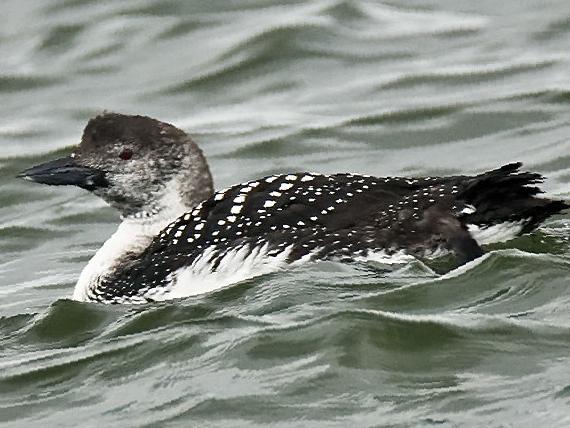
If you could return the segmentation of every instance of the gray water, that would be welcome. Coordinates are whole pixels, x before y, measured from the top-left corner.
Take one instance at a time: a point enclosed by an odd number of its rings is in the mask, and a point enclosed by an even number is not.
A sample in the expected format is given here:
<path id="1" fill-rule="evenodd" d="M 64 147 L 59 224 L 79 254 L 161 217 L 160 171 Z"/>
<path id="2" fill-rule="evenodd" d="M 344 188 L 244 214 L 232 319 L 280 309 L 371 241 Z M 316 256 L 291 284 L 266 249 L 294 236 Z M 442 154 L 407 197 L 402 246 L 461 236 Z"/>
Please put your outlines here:
<path id="1" fill-rule="evenodd" d="M 117 214 L 79 189 L 42 187 L 13 178 L 23 168 L 66 153 L 78 142 L 87 119 L 105 110 L 149 115 L 175 124 L 193 135 L 209 158 L 217 188 L 272 173 L 304 170 L 329 172 L 355 171 L 375 175 L 474 173 L 517 160 L 548 177 L 544 187 L 551 196 L 570 198 L 570 1 L 508 0 L 311 1 L 55 0 L 33 1 L 4 0 L 0 16 L 0 420 L 3 426 L 322 426 L 472 426 L 501 427 L 570 426 L 570 289 L 569 213 L 550 220 L 537 233 L 488 249 L 489 255 L 474 264 L 442 275 L 420 262 L 398 266 L 320 264 L 258 278 L 215 293 L 168 303 L 136 307 L 83 304 L 68 300 L 81 268 L 118 224 Z"/>

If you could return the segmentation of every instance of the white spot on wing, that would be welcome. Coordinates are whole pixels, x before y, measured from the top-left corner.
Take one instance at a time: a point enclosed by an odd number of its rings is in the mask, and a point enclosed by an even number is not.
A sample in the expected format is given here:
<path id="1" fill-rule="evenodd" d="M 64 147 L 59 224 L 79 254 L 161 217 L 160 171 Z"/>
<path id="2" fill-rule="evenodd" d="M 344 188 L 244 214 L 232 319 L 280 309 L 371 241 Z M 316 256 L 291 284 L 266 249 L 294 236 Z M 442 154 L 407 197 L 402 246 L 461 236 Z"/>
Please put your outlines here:
<path id="1" fill-rule="evenodd" d="M 282 183 L 279 188 L 279 190 L 287 190 L 292 188 L 293 186 L 293 184 L 289 183 Z"/>

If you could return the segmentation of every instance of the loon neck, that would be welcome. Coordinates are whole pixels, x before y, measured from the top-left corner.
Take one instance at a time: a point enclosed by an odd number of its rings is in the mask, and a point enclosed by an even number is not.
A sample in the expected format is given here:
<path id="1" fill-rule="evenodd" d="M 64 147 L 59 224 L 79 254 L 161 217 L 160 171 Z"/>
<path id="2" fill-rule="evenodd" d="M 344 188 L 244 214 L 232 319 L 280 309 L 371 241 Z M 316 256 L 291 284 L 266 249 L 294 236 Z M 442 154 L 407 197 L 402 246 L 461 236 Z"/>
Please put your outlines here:
<path id="1" fill-rule="evenodd" d="M 160 192 L 156 194 L 142 207 L 124 207 L 121 214 L 121 220 L 135 223 L 145 227 L 152 224 L 162 224 L 166 225 L 177 218 L 181 215 L 191 210 L 197 205 L 208 198 L 214 193 L 213 188 L 213 183 L 208 169 L 206 164 L 202 173 L 198 174 L 192 173 L 191 168 L 187 168 L 184 174 L 180 174 L 169 181 L 162 187 Z M 195 184 L 199 180 L 199 185 Z"/>
<path id="2" fill-rule="evenodd" d="M 93 294 L 103 279 L 110 279 L 119 274 L 138 258 L 153 240 L 166 226 L 213 194 L 213 185 L 211 175 L 201 152 L 196 147 L 188 157 L 196 162 L 182 169 L 183 173 L 173 178 L 163 186 L 159 195 L 155 195 L 145 206 L 135 211 L 122 211 L 122 222 L 116 231 L 102 246 L 84 268 L 76 285 L 73 295 L 73 299 L 83 301 L 90 300 L 89 294 Z"/>
<path id="3" fill-rule="evenodd" d="M 199 202 L 187 204 L 183 202 L 181 198 L 177 196 L 175 192 L 169 192 L 155 203 L 147 206 L 139 210 L 125 214 L 121 214 L 121 218 L 122 222 L 141 229 L 151 231 L 158 227 L 165 226 L 186 212 L 192 209 Z M 161 230 L 160 228 L 157 232 Z"/>
<path id="4" fill-rule="evenodd" d="M 83 301 L 89 300 L 89 294 L 93 293 L 103 278 L 108 278 L 120 273 L 132 262 L 138 259 L 142 253 L 152 241 L 167 225 L 192 208 L 181 202 L 181 198 L 172 198 L 168 197 L 154 208 L 142 210 L 135 214 L 122 217 L 122 221 L 115 232 L 101 247 L 91 259 L 82 271 L 74 290 L 73 299 Z"/>

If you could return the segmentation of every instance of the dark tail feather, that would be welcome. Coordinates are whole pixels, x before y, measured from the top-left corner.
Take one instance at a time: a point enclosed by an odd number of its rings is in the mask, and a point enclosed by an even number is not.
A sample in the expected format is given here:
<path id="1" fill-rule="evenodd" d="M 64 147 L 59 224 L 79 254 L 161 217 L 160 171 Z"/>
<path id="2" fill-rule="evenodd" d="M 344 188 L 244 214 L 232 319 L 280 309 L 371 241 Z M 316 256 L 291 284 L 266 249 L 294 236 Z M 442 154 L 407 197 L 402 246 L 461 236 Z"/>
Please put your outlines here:
<path id="1" fill-rule="evenodd" d="M 506 165 L 499 168 L 474 177 L 465 185 L 458 196 L 469 204 L 475 206 L 475 212 L 465 215 L 461 218 L 462 222 L 486 226 L 511 221 L 525 221 L 521 233 L 528 233 L 534 229 L 547 218 L 570 207 L 565 201 L 553 200 L 547 198 L 537 197 L 543 191 L 535 185 L 545 180 L 539 173 L 519 172 L 522 163 L 518 162 Z"/>

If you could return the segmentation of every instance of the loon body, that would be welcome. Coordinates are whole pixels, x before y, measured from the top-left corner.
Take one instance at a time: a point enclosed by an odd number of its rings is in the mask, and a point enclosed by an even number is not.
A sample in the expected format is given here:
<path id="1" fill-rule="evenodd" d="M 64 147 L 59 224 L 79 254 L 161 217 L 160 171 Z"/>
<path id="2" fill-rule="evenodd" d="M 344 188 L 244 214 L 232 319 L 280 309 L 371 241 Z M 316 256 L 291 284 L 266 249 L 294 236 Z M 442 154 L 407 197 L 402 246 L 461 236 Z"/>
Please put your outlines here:
<path id="1" fill-rule="evenodd" d="M 313 260 L 355 260 L 373 258 L 389 261 L 396 257 L 428 257 L 452 251 L 462 263 L 484 254 L 480 245 L 509 239 L 532 230 L 548 217 L 568 207 L 564 202 L 537 197 L 541 190 L 534 185 L 542 181 L 540 174 L 519 171 L 520 162 L 475 176 L 426 177 L 420 178 L 376 177 L 354 174 L 324 175 L 304 172 L 270 176 L 239 184 L 214 193 L 211 175 L 202 152 L 186 133 L 171 125 L 148 117 L 108 113 L 90 120 L 84 131 L 81 143 L 70 156 L 45 163 L 22 172 L 19 176 L 32 181 L 54 185 L 77 185 L 99 196 L 121 212 L 122 222 L 115 233 L 102 246 L 81 273 L 73 295 L 75 300 L 111 303 L 139 303 L 183 297 L 210 291 L 249 278 Z"/>

